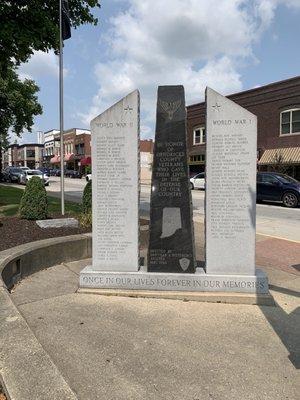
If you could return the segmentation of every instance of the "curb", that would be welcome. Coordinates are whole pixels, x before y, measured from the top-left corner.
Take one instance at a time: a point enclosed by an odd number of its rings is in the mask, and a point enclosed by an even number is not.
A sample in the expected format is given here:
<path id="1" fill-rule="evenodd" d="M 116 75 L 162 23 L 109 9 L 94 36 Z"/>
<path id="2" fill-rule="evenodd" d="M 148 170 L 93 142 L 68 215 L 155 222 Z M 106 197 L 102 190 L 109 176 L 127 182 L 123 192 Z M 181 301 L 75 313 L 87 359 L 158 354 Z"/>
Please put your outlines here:
<path id="1" fill-rule="evenodd" d="M 26 399 L 35 400 L 47 399 L 60 400 L 78 400 L 77 396 L 69 386 L 48 354 L 43 348 L 10 298 L 8 290 L 17 282 L 23 278 L 41 270 L 63 262 L 68 262 L 91 257 L 91 234 L 82 234 L 63 237 L 47 239 L 22 245 L 0 252 L 0 380 L 7 398 L 11 400 L 22 400 Z"/>
<path id="2" fill-rule="evenodd" d="M 36 338 L 24 319 L 11 300 L 9 294 L 3 286 L 0 290 L 0 341 L 2 345 L 0 352 L 0 371 L 3 383 L 3 388 L 8 399 L 15 400 L 22 400 L 26 399 L 37 400 L 45 399 L 62 400 L 77 400 L 78 398 L 66 382 L 62 375 Z"/>
<path id="3" fill-rule="evenodd" d="M 46 239 L 34 242 L 31 242 L 5 250 L 0 253 L 0 287 L 11 289 L 13 285 L 23 278 L 43 269 L 65 262 L 74 261 L 91 257 L 91 249 L 92 237 L 91 233 L 83 234 L 54 238 Z"/>

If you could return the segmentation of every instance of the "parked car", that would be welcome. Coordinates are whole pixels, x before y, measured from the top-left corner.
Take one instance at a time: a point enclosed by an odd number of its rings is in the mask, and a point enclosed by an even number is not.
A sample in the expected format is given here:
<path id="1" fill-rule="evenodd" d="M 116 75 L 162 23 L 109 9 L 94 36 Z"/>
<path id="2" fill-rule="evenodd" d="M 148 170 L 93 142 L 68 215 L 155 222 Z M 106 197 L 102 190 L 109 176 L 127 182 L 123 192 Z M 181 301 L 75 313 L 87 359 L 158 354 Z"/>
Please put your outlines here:
<path id="1" fill-rule="evenodd" d="M 42 173 L 41 171 L 37 170 L 28 170 L 23 172 L 25 173 L 21 175 L 20 179 L 20 183 L 26 185 L 28 181 L 34 177 L 34 176 L 38 177 L 44 181 L 45 186 L 49 186 L 49 179 L 48 175 Z"/>
<path id="2" fill-rule="evenodd" d="M 55 176 L 60 177 L 61 174 L 61 170 L 59 169 L 53 169 L 51 172 L 51 176 Z"/>
<path id="3" fill-rule="evenodd" d="M 88 182 L 92 180 L 92 174 L 87 174 L 86 177 L 86 181 Z"/>
<path id="4" fill-rule="evenodd" d="M 30 170 L 30 168 L 25 166 L 20 166 L 19 168 L 23 171 Z"/>
<path id="5" fill-rule="evenodd" d="M 41 167 L 37 169 L 42 172 L 42 173 L 47 175 L 50 176 L 50 169 L 45 167 Z"/>
<path id="6" fill-rule="evenodd" d="M 293 208 L 298 206 L 300 203 L 300 182 L 293 178 L 287 175 L 279 173 L 271 172 L 259 172 L 257 175 L 257 201 L 278 201 L 283 202 L 284 206 Z"/>
<path id="7" fill-rule="evenodd" d="M 20 178 L 24 173 L 24 171 L 19 167 L 15 167 L 9 166 L 5 168 L 3 172 L 3 181 L 5 181 L 11 183 L 18 183 L 20 182 Z"/>
<path id="8" fill-rule="evenodd" d="M 206 173 L 202 172 L 190 178 L 190 187 L 192 190 L 195 189 L 205 189 L 205 174 Z"/>
<path id="9" fill-rule="evenodd" d="M 82 178 L 82 174 L 78 171 L 74 170 L 66 170 L 65 172 L 65 176 L 68 177 L 73 178 L 77 178 L 81 179 Z"/>

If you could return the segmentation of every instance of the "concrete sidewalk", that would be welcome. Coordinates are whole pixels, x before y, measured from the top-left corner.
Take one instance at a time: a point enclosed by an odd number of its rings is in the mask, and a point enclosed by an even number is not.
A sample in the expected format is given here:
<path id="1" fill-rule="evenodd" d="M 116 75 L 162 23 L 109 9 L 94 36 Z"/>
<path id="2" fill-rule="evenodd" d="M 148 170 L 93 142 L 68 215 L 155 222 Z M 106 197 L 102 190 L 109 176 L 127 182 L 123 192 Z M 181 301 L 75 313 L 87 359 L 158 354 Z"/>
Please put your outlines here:
<path id="1" fill-rule="evenodd" d="M 299 348 L 300 312 L 299 302 L 300 274 L 292 274 L 269 267 L 268 271 L 273 289 L 272 293 L 278 303 L 278 307 L 262 307 L 242 305 L 230 305 L 148 299 L 138 299 L 76 294 L 79 272 L 90 260 L 60 265 L 40 272 L 26 279 L 16 287 L 11 297 L 36 337 L 78 399 L 132 400 L 139 399 L 241 400 L 266 400 L 283 399 L 296 400 L 300 389 L 299 363 L 300 359 Z M 32 385 L 38 385 L 39 376 L 32 376 Z"/>
<path id="2" fill-rule="evenodd" d="M 272 293 L 277 303 L 277 307 L 203 303 L 153 299 L 109 297 L 76 293 L 80 271 L 90 260 L 62 264 L 37 273 L 23 280 L 13 291 L 10 296 L 40 344 L 49 357 L 52 374 L 60 374 L 55 381 L 59 381 L 64 394 L 59 399 L 77 398 L 83 400 L 159 400 L 284 400 L 297 400 L 300 390 L 300 297 L 299 244 L 265 237 L 257 236 L 257 262 L 269 275 Z M 29 384 L 35 391 L 29 400 L 57 398 L 38 395 L 41 377 L 37 374 L 30 374 L 31 365 L 27 365 Z M 196 224 L 196 246 L 198 250 L 197 259 L 203 259 L 203 224 Z M 23 338 L 11 338 L 16 340 L 20 342 Z"/>

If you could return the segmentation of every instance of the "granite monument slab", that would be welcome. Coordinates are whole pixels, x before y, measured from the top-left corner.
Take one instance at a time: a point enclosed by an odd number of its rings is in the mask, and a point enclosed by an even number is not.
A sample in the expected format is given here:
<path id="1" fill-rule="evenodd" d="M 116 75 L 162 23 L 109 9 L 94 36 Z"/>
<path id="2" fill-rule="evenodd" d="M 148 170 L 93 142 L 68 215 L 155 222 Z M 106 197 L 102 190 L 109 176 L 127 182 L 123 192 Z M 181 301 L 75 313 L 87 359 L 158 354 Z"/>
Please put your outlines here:
<path id="1" fill-rule="evenodd" d="M 92 151 L 92 169 L 93 173 L 92 186 L 93 240 L 92 269 L 96 271 L 137 271 L 139 267 L 139 147 L 139 91 L 134 91 L 91 121 Z"/>
<path id="2" fill-rule="evenodd" d="M 158 89 L 156 137 L 151 194 L 150 217 L 150 235 L 147 267 L 138 263 L 138 165 L 139 99 L 138 92 L 134 92 L 92 121 L 93 169 L 93 265 L 83 269 L 80 274 L 80 287 L 101 294 L 127 291 L 131 296 L 131 290 L 144 292 L 149 291 L 180 293 L 199 292 L 263 294 L 269 303 L 267 274 L 255 268 L 255 231 L 256 125 L 256 116 L 210 89 L 207 89 L 207 151 L 206 174 L 206 269 L 196 268 L 191 203 L 187 159 L 184 90 L 182 86 L 165 86 Z"/>
<path id="3" fill-rule="evenodd" d="M 152 176 L 150 212 L 150 235 L 148 257 L 148 271 L 163 272 L 191 273 L 195 271 L 195 257 L 191 199 L 187 159 L 185 94 L 183 86 L 162 86 L 158 88 L 156 127 Z"/>
<path id="4" fill-rule="evenodd" d="M 206 273 L 211 274 L 234 274 L 255 275 L 255 247 L 256 215 L 256 181 L 257 159 L 257 117 L 247 110 L 211 89 L 207 87 L 206 94 L 206 181 L 205 206 L 206 256 Z"/>

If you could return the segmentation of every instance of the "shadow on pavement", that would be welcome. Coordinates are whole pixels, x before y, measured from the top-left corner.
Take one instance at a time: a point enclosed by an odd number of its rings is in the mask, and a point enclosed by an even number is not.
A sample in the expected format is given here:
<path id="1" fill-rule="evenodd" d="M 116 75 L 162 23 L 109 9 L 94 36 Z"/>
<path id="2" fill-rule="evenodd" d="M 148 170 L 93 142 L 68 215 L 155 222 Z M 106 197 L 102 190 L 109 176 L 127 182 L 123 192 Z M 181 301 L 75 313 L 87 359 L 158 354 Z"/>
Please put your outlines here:
<path id="1" fill-rule="evenodd" d="M 269 289 L 285 294 L 296 297 L 300 297 L 300 292 L 293 290 L 269 284 Z"/>
<path id="2" fill-rule="evenodd" d="M 298 264 L 290 266 L 297 271 L 299 271 L 300 273 L 300 264 Z"/>
<path id="3" fill-rule="evenodd" d="M 286 348 L 290 353 L 288 357 L 289 359 L 296 369 L 300 369 L 300 307 L 298 307 L 293 311 L 289 314 L 286 312 L 277 304 L 277 307 L 264 306 L 260 306 L 260 308 L 265 317 Z M 300 293 L 297 291 L 279 287 L 274 285 L 270 285 L 271 290 L 295 297 L 300 297 Z"/>

